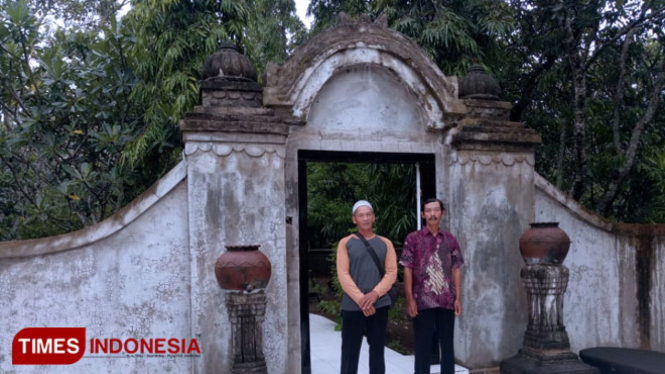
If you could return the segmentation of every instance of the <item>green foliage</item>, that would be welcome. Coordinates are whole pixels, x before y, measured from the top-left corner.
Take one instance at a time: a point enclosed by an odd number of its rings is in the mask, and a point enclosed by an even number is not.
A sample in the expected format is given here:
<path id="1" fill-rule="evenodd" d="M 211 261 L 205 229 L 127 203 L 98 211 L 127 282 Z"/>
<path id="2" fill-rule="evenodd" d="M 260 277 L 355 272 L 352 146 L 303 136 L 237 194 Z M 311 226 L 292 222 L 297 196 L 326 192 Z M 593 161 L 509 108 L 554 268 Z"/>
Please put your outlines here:
<path id="1" fill-rule="evenodd" d="M 337 24 L 337 15 L 342 12 L 346 13 L 352 16 L 358 16 L 362 14 L 370 14 L 375 15 L 373 12 L 373 1 L 361 0 L 311 0 L 308 7 L 308 14 L 314 16 L 314 21 L 312 25 L 312 33 L 316 34 Z"/>
<path id="2" fill-rule="evenodd" d="M 397 339 L 388 341 L 386 345 L 389 348 L 403 355 L 407 355 L 410 353 L 402 344 L 402 343 L 398 337 Z"/>
<path id="3" fill-rule="evenodd" d="M 643 200 L 642 208 L 647 210 L 646 214 L 647 222 L 654 223 L 660 223 L 665 222 L 665 151 L 661 148 L 653 151 L 650 156 L 646 156 L 641 164 L 636 168 L 645 176 L 643 184 L 650 185 L 651 189 L 655 192 L 651 197 L 650 202 L 646 203 Z"/>
<path id="4" fill-rule="evenodd" d="M 388 16 L 390 26 L 414 39 L 437 64 L 445 74 L 463 76 L 473 62 L 481 62 L 487 66 L 491 66 L 504 59 L 501 42 L 513 31 L 515 24 L 508 5 L 504 1 L 490 0 L 450 1 L 431 1 L 421 0 L 408 3 L 396 0 L 377 1 L 377 10 Z"/>
<path id="5" fill-rule="evenodd" d="M 416 169 L 414 165 L 406 164 L 369 164 L 364 167 L 364 171 L 368 177 L 368 184 L 364 188 L 364 196 L 372 203 L 376 213 L 376 233 L 390 239 L 395 245 L 400 246 L 407 234 L 416 229 L 418 216 L 415 212 L 419 209 L 416 205 Z"/>
<path id="6" fill-rule="evenodd" d="M 182 148 L 177 123 L 198 101 L 198 78 L 203 61 L 216 50 L 221 41 L 231 39 L 250 53 L 257 53 L 267 46 L 249 44 L 271 39 L 270 50 L 259 56 L 249 56 L 264 65 L 266 61 L 280 62 L 298 39 L 270 38 L 280 26 L 283 35 L 302 35 L 301 23 L 295 21 L 293 0 L 280 0 L 278 10 L 272 9 L 270 1 L 154 0 L 136 0 L 131 2 L 131 10 L 118 22 L 114 16 L 127 1 L 95 0 L 36 1 L 0 1 L 0 164 L 0 240 L 35 238 L 72 231 L 100 221 L 118 210 L 147 188 L 179 161 Z M 279 22 L 267 22 L 275 13 L 280 15 Z M 54 23 L 57 18 L 65 27 Z"/>
<path id="7" fill-rule="evenodd" d="M 394 321 L 407 321 L 409 317 L 405 314 L 406 308 L 406 301 L 405 297 L 401 296 L 393 303 L 389 312 L 389 320 Z"/>
<path id="8" fill-rule="evenodd" d="M 122 35 L 117 23 L 111 19 L 109 27 L 101 26 L 103 33 L 60 30 L 45 39 L 40 30 L 41 24 L 23 0 L 3 7 L 0 31 L 0 44 L 5 52 L 0 56 L 0 73 L 4 78 L 0 82 L 3 126 L 0 130 L 0 163 L 4 164 L 0 172 L 0 204 L 2 209 L 0 239 L 31 238 L 57 234 L 74 230 L 99 221 L 116 211 L 136 196 L 134 184 L 141 179 L 118 164 L 120 152 L 131 140 L 140 118 L 139 108 L 126 101 L 135 79 L 126 62 L 129 39 Z"/>
<path id="9" fill-rule="evenodd" d="M 67 28 L 74 28 L 92 30 L 100 30 L 101 26 L 106 26 L 124 6 L 128 4 L 130 0 L 60 0 L 56 1 L 50 0 L 27 0 L 25 2 L 29 9 L 38 17 L 45 20 L 52 21 L 57 20 Z M 0 1 L 1 4 L 7 1 Z"/>
<path id="10" fill-rule="evenodd" d="M 372 203 L 376 215 L 375 232 L 390 239 L 399 245 L 409 232 L 415 230 L 417 225 L 415 184 L 415 166 L 406 164 L 370 164 L 348 163 L 308 163 L 308 240 L 311 248 L 327 248 L 334 242 L 354 231 L 355 227 L 351 219 L 351 209 L 356 200 L 365 199 Z"/>
<path id="11" fill-rule="evenodd" d="M 350 215 L 351 208 L 361 184 L 366 183 L 366 178 L 360 171 L 360 164 L 341 164 L 307 163 L 308 203 L 308 229 L 310 233 L 308 237 L 310 248 L 327 248 L 347 234 L 352 226 Z"/>
<path id="12" fill-rule="evenodd" d="M 234 0 L 230 1 L 202 0 L 191 1 L 173 0 L 132 0 L 132 9 L 124 18 L 136 41 L 131 50 L 137 61 L 136 72 L 138 81 L 131 94 L 131 99 L 140 103 L 144 108 L 144 128 L 123 153 L 122 162 L 134 167 L 138 165 L 144 170 L 154 169 L 154 162 L 158 162 L 163 173 L 179 160 L 181 149 L 178 121 L 198 103 L 198 82 L 204 61 L 217 50 L 221 42 L 232 39 L 245 52 L 261 71 L 267 62 L 280 63 L 292 49 L 295 43 L 304 40 L 304 27 L 295 15 L 294 0 L 281 0 L 276 2 L 265 0 Z"/>
<path id="13" fill-rule="evenodd" d="M 255 9 L 247 35 L 247 53 L 256 67 L 260 76 L 267 63 L 279 64 L 292 52 L 294 48 L 303 43 L 307 36 L 307 31 L 304 25 L 297 15 L 294 0 L 255 0 Z"/>
<path id="14" fill-rule="evenodd" d="M 647 175 L 639 169 L 644 157 L 662 146 L 661 136 L 663 120 L 662 109 L 652 119 L 647 114 L 654 92 L 662 82 L 662 63 L 665 53 L 663 36 L 665 9 L 662 2 L 625 1 L 620 3 L 608 1 L 587 2 L 565 1 L 557 3 L 534 0 L 510 2 L 510 6 L 518 23 L 515 31 L 505 39 L 504 60 L 493 69 L 503 88 L 507 99 L 514 103 L 512 120 L 523 121 L 543 135 L 543 144 L 536 149 L 536 170 L 564 191 L 581 191 L 580 202 L 608 217 L 627 222 L 644 222 L 651 215 L 645 207 L 651 205 L 651 197 L 657 193 Z M 574 83 L 573 71 L 580 72 L 586 81 Z M 575 131 L 582 135 L 580 145 L 575 143 Z M 575 89 L 583 93 L 580 99 L 575 97 Z"/>
<path id="15" fill-rule="evenodd" d="M 338 298 L 338 300 L 321 300 L 319 303 L 319 307 L 321 311 L 327 314 L 335 317 L 335 328 L 334 326 L 335 331 L 341 331 L 342 327 L 341 307 L 341 303 Z"/>
<path id="16" fill-rule="evenodd" d="M 382 15 L 386 15 L 390 27 L 412 38 L 439 66 L 446 75 L 464 75 L 469 67 L 475 60 L 489 66 L 504 59 L 501 42 L 514 30 L 515 22 L 507 3 L 499 0 L 439 1 L 419 0 L 406 2 L 399 0 L 312 0 L 307 11 L 315 17 L 312 32 L 317 33 L 336 24 L 336 17 L 341 11 L 358 18 L 363 13 L 373 20 Z"/>
<path id="17" fill-rule="evenodd" d="M 335 316 L 335 331 L 341 331 L 342 324 L 341 311 L 341 299 L 344 293 L 337 275 L 336 265 L 337 243 L 335 243 L 333 251 L 328 258 L 328 262 L 330 263 L 330 272 L 332 275 L 332 288 L 334 292 L 334 298 L 321 300 L 318 305 L 321 311 L 331 316 Z"/>
<path id="18" fill-rule="evenodd" d="M 130 99 L 141 104 L 144 109 L 143 116 L 144 128 L 123 153 L 122 161 L 132 167 L 142 164 L 144 168 L 154 168 L 153 162 L 158 161 L 161 169 L 168 169 L 179 159 L 181 148 L 177 124 L 187 110 L 191 110 L 198 101 L 198 78 L 205 59 L 216 51 L 222 41 L 230 39 L 242 46 L 244 30 L 250 19 L 251 9 L 245 1 L 225 1 L 199 0 L 190 2 L 177 0 L 133 0 L 132 10 L 123 18 L 134 39 L 130 52 L 135 58 L 137 63 L 135 73 L 138 80 L 131 93 Z"/>

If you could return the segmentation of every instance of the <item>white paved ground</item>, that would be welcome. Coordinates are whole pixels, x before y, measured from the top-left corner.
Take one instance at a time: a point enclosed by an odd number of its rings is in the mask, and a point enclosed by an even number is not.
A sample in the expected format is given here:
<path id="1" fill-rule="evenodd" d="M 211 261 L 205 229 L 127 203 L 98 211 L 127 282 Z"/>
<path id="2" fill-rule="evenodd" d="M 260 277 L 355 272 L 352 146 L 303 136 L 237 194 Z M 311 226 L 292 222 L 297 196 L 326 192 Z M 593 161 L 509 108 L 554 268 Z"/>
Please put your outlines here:
<path id="1" fill-rule="evenodd" d="M 320 315 L 310 314 L 310 333 L 312 374 L 338 374 L 341 357 L 341 333 L 334 330 L 335 323 Z M 386 369 L 386 374 L 413 374 L 414 356 L 405 356 L 386 347 L 385 353 Z M 368 361 L 368 346 L 364 338 L 361 351 L 358 374 L 369 374 Z M 461 374 L 468 374 L 468 370 L 460 366 L 456 366 L 456 373 Z M 431 369 L 431 374 L 441 373 L 438 365 L 433 365 Z"/>

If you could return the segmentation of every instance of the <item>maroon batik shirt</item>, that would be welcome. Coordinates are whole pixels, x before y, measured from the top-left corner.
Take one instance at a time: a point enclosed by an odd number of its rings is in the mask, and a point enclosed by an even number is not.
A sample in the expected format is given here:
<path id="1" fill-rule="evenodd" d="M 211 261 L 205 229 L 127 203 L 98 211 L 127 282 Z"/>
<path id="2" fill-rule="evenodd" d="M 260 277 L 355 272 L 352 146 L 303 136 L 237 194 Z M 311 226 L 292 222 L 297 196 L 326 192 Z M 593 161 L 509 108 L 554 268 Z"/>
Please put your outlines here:
<path id="1" fill-rule="evenodd" d="M 416 302 L 418 310 L 437 308 L 454 309 L 455 293 L 455 287 L 451 269 L 463 267 L 464 261 L 457 240 L 452 234 L 440 230 L 435 236 L 425 227 L 420 230 L 410 233 L 405 240 L 400 260 L 400 264 L 407 268 L 411 268 L 413 275 L 413 296 Z"/>

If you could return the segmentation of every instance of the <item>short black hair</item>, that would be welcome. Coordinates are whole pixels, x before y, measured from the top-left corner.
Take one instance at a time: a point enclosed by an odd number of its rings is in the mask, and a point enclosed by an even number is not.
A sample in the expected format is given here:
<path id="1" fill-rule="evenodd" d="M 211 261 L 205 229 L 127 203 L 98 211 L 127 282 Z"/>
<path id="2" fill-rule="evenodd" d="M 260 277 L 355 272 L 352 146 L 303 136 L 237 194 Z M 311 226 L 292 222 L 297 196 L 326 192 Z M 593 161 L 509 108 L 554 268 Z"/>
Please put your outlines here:
<path id="1" fill-rule="evenodd" d="M 445 211 L 445 209 L 444 205 L 440 199 L 434 198 L 428 198 L 421 203 L 421 212 L 425 211 L 424 210 L 425 205 L 435 202 L 438 202 L 442 211 Z"/>

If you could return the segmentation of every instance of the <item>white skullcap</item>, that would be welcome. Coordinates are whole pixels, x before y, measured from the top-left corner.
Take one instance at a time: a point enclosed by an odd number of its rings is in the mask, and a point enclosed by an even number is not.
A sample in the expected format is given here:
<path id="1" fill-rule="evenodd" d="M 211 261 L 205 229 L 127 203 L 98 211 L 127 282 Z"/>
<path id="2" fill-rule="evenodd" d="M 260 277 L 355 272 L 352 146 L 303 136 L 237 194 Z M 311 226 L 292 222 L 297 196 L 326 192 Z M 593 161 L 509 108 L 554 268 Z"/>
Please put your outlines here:
<path id="1" fill-rule="evenodd" d="M 366 206 L 373 210 L 373 208 L 371 204 L 368 201 L 364 200 L 358 200 L 353 206 L 352 211 L 352 215 L 355 214 L 356 210 L 360 207 L 362 206 Z"/>

